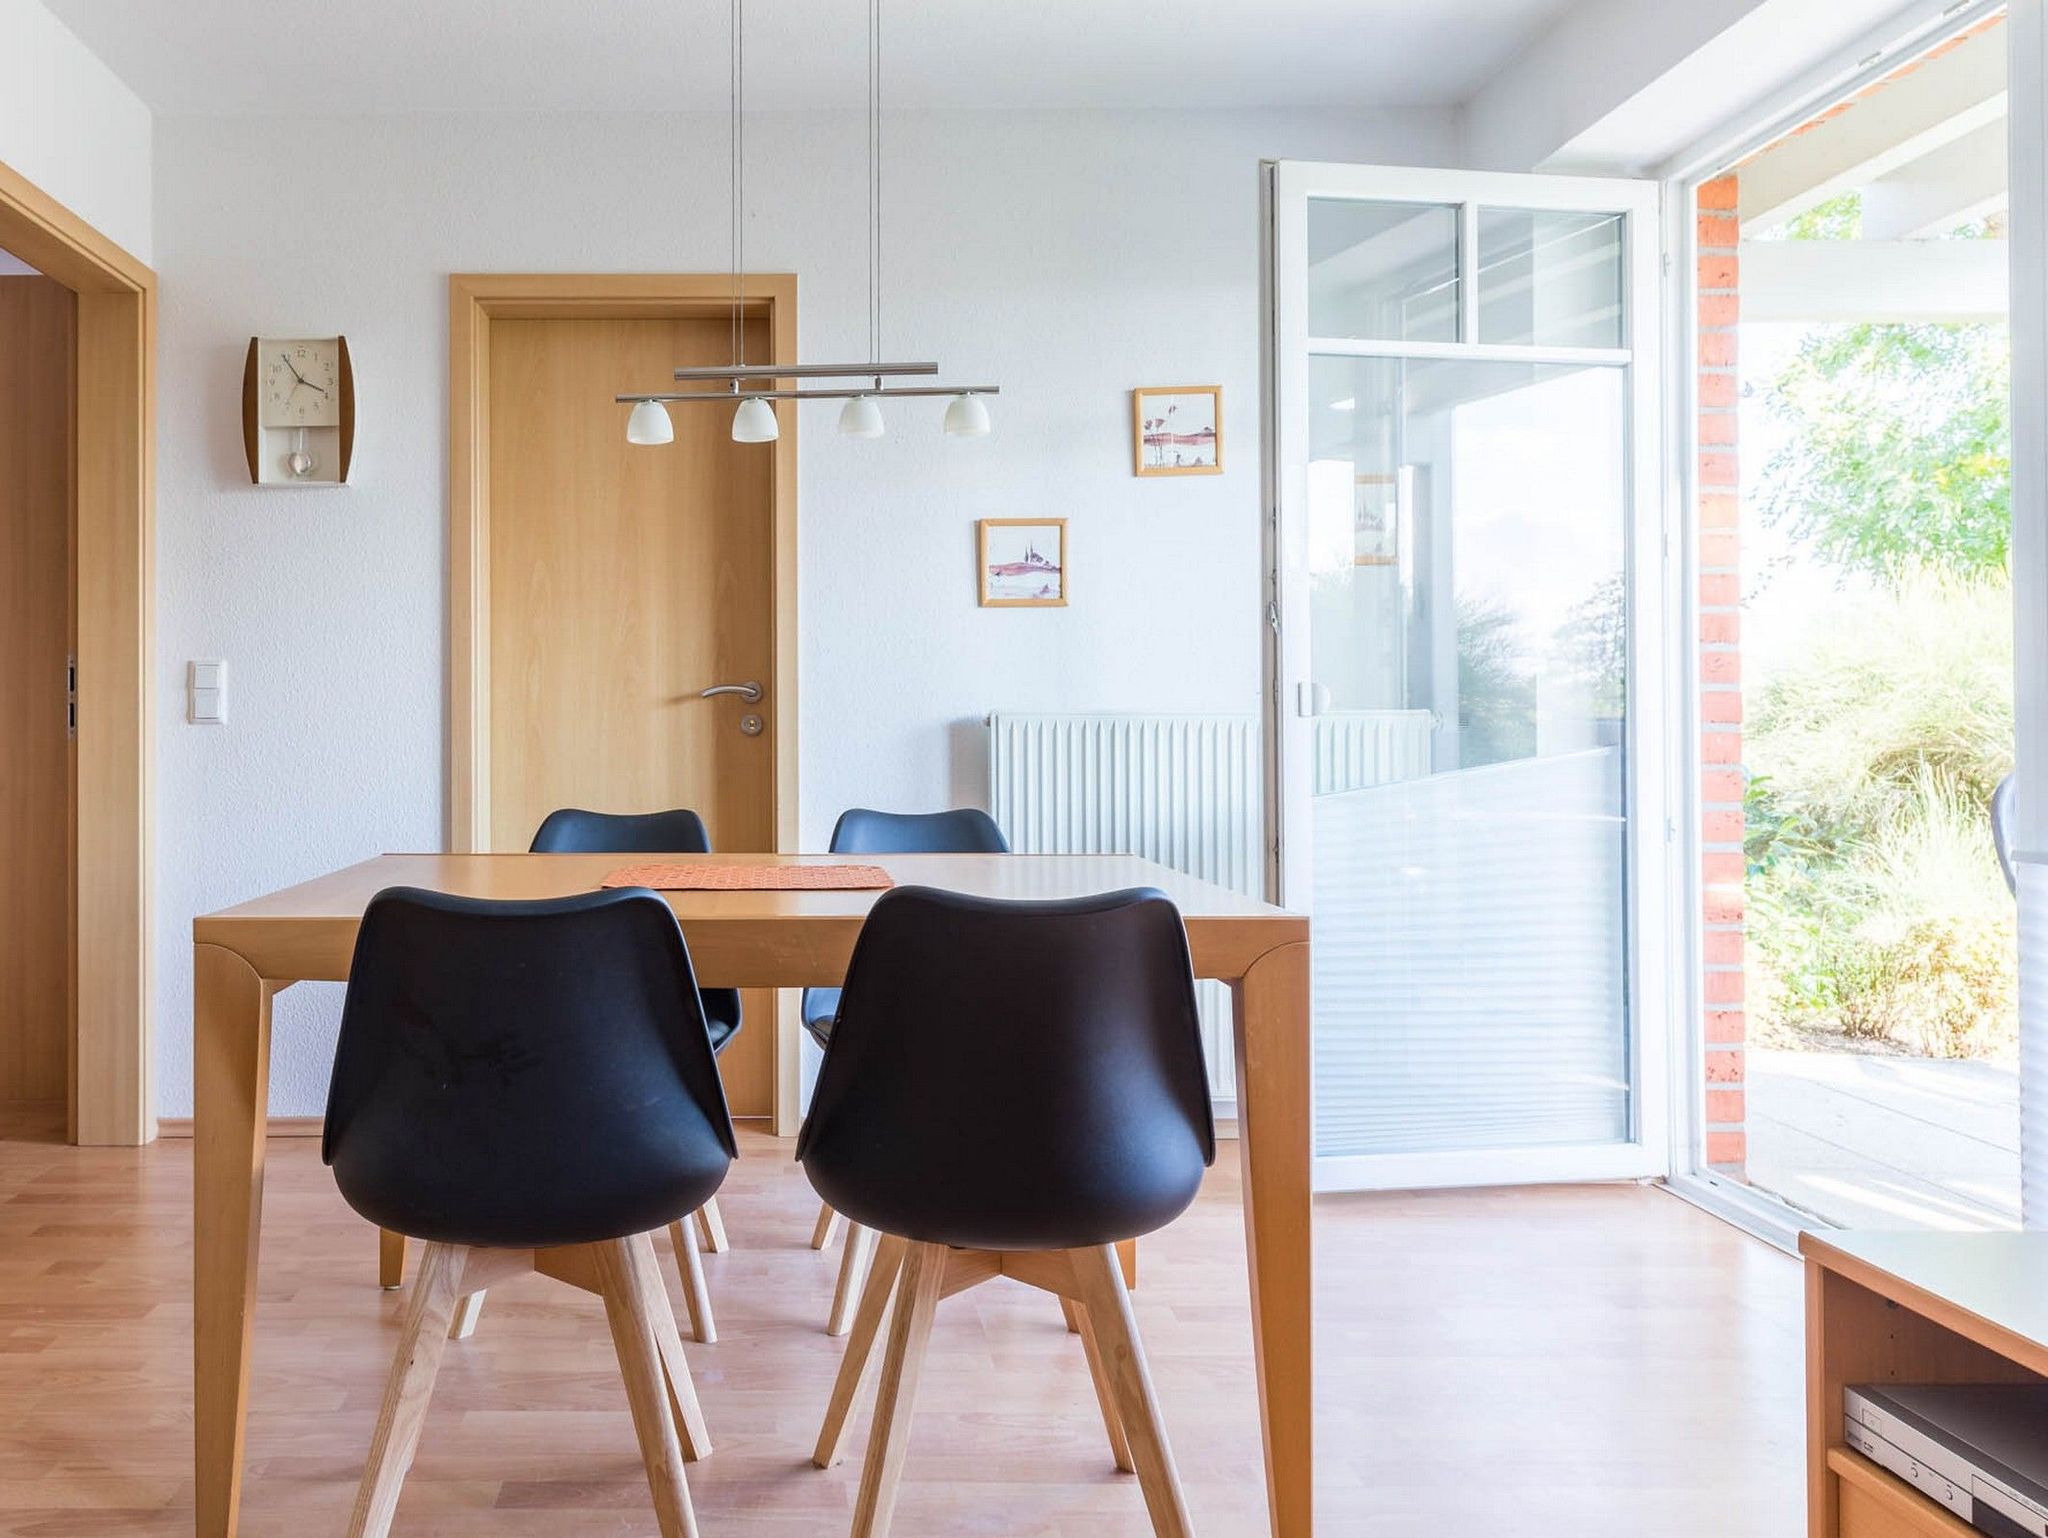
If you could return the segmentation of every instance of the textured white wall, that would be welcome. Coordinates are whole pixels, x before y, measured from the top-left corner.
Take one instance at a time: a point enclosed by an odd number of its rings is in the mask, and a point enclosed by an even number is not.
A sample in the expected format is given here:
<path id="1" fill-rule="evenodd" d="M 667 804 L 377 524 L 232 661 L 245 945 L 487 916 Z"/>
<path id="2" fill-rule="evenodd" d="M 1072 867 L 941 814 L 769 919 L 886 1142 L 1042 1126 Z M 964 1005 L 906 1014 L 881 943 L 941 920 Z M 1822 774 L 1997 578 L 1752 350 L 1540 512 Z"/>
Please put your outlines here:
<path id="1" fill-rule="evenodd" d="M 37 0 L 0 0 L 0 159 L 141 260 L 151 261 L 151 113 L 141 100 Z"/>
<path id="2" fill-rule="evenodd" d="M 885 353 L 939 359 L 950 378 L 1001 383 L 992 439 L 944 439 L 938 402 L 894 407 L 886 440 L 840 440 L 829 407 L 806 407 L 800 457 L 802 839 L 819 848 L 844 804 L 915 808 L 979 801 L 985 792 L 981 718 L 988 710 L 1249 710 L 1259 699 L 1259 158 L 1445 161 L 1455 136 L 1448 113 L 959 113 L 892 118 L 888 126 Z M 163 301 L 160 354 L 157 1026 L 163 1115 L 190 1110 L 190 921 L 194 915 L 379 851 L 441 847 L 444 797 L 446 274 L 460 270 L 722 270 L 727 266 L 723 119 L 506 114 L 336 120 L 163 119 L 158 125 L 156 232 Z M 803 355 L 836 360 L 865 352 L 865 174 L 859 116 L 808 113 L 749 121 L 749 267 L 798 273 Z M 347 333 L 361 400 L 353 486 L 338 491 L 258 491 L 245 484 L 237 389 L 250 333 Z M 1040 514 L 1071 518 L 1073 606 L 1057 611 L 981 611 L 973 601 L 973 520 Z M 1216 381 L 1225 387 L 1226 474 L 1138 481 L 1129 474 L 1129 387 Z M 323 1102 L 337 990 L 305 984 L 279 999 L 273 1109 L 316 1112 Z M 197 728 L 182 721 L 182 668 L 193 656 L 230 661 L 230 724 Z"/>

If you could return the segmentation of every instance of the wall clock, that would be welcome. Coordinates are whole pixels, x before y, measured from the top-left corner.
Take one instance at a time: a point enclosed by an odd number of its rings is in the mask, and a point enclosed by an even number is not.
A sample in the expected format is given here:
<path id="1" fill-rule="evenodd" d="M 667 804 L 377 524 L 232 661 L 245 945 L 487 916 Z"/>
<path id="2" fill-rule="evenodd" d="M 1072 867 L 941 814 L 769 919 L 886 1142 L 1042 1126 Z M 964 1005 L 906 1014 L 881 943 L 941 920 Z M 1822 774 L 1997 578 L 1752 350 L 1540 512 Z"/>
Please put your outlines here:
<path id="1" fill-rule="evenodd" d="M 246 456 L 252 482 L 259 485 L 339 485 L 347 481 L 352 453 L 356 414 L 353 376 L 346 339 L 337 336 L 324 338 L 251 338 L 245 365 L 242 414 Z"/>

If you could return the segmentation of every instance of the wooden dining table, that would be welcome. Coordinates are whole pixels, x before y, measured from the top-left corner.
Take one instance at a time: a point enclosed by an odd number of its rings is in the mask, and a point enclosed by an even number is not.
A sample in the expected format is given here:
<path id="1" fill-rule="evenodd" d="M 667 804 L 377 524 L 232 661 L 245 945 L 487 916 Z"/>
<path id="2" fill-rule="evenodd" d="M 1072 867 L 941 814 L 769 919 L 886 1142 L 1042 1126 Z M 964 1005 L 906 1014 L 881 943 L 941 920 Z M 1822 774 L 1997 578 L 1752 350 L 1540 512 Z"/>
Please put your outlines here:
<path id="1" fill-rule="evenodd" d="M 362 914 L 375 893 L 399 885 L 490 899 L 550 898 L 592 889 L 627 860 L 615 854 L 389 854 L 194 920 L 195 1182 L 194 1322 L 196 1530 L 200 1538 L 233 1538 L 242 1484 L 263 1193 L 273 997 L 297 981 L 346 981 Z M 1131 856 L 922 854 L 861 856 L 896 881 L 1010 899 L 1051 899 L 1143 886 L 1161 888 L 1181 909 L 1197 976 L 1228 981 L 1234 1000 L 1237 1111 L 1255 1360 L 1271 1526 L 1276 1538 L 1307 1538 L 1312 1529 L 1309 924 L 1306 918 Z M 875 890 L 667 891 L 704 986 L 787 988 L 840 983 Z M 723 854 L 703 858 L 722 864 L 831 863 L 821 856 Z"/>

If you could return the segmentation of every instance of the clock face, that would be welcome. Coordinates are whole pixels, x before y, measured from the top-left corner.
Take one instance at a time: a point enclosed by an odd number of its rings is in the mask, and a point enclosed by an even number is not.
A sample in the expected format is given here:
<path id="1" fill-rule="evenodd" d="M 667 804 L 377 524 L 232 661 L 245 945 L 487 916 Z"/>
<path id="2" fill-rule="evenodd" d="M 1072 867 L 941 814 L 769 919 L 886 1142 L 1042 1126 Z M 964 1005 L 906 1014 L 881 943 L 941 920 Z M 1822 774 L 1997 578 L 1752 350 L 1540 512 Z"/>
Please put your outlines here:
<path id="1" fill-rule="evenodd" d="M 330 427 L 338 424 L 340 408 L 340 374 L 336 342 L 329 340 L 265 340 L 258 349 L 262 375 L 262 422 L 267 427 Z"/>

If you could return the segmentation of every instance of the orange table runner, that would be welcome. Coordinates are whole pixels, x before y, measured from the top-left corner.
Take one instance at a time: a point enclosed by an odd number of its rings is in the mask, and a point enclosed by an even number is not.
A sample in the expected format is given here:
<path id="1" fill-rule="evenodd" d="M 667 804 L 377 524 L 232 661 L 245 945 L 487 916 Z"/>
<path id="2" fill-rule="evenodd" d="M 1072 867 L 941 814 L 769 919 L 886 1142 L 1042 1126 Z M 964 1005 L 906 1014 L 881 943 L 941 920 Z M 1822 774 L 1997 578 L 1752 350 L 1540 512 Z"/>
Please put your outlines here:
<path id="1" fill-rule="evenodd" d="M 602 887 L 645 887 L 661 890 L 837 890 L 890 888 L 894 883 L 888 872 L 879 866 L 859 864 L 765 865 L 674 863 L 631 866 L 608 873 L 601 882 Z"/>

